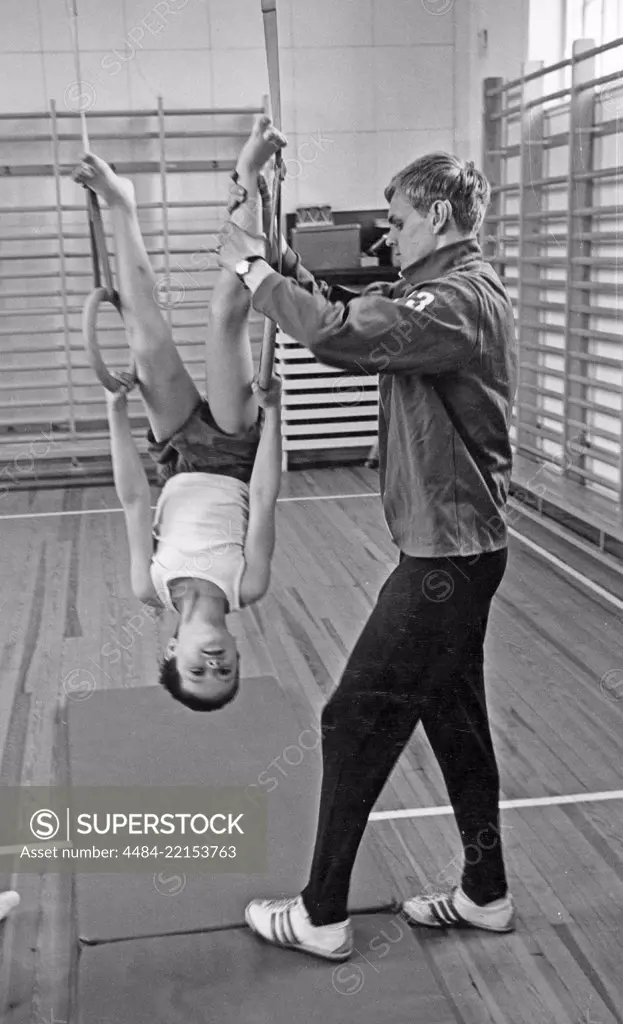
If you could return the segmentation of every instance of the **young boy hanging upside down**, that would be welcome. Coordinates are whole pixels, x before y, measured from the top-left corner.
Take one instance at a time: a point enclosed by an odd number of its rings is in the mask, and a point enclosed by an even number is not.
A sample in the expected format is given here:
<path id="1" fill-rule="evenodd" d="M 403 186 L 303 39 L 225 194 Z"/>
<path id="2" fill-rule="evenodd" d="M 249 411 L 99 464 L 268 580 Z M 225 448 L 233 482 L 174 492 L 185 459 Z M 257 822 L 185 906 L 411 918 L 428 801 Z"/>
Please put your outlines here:
<path id="1" fill-rule="evenodd" d="M 92 154 L 85 155 L 73 178 L 102 197 L 110 208 L 115 238 L 117 278 L 125 329 L 149 423 L 148 442 L 163 487 L 152 522 L 149 483 L 132 437 L 127 411 L 127 392 L 133 382 L 129 375 L 118 375 L 125 386 L 114 394 L 106 391 L 115 487 L 126 517 L 133 592 L 143 603 L 178 613 L 180 619 L 161 666 L 160 681 L 170 694 L 192 710 L 212 711 L 230 702 L 238 692 L 240 671 L 237 644 L 227 627 L 227 616 L 261 599 L 268 589 L 275 542 L 275 508 L 281 480 L 280 381 L 274 377 L 267 392 L 260 389 L 254 377 L 248 325 L 250 296 L 237 276 L 222 269 L 213 293 L 207 349 L 207 398 L 202 398 L 183 364 L 155 296 L 157 286 L 140 231 L 133 185 Z M 241 228 L 258 233 L 258 173 L 285 140 L 264 116 L 258 119 L 237 163 L 237 189 L 246 189 L 248 200 L 232 215 Z"/>

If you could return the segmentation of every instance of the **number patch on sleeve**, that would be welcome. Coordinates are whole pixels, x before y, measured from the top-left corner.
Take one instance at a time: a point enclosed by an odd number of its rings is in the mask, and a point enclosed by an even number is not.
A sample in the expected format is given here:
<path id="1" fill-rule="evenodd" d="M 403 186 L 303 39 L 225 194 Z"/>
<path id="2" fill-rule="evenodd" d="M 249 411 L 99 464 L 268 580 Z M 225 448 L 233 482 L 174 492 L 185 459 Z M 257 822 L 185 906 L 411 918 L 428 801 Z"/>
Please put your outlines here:
<path id="1" fill-rule="evenodd" d="M 435 296 L 429 292 L 423 291 L 416 293 L 415 296 L 406 300 L 405 305 L 417 312 L 421 312 L 434 301 Z"/>

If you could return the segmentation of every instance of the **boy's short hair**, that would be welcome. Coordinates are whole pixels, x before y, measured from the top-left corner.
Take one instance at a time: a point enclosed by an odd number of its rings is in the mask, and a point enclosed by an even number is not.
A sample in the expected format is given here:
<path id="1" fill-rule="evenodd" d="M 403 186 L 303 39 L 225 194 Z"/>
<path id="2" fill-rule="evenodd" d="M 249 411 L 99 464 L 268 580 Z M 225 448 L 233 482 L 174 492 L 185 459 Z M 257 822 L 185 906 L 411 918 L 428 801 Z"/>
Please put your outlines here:
<path id="1" fill-rule="evenodd" d="M 225 693 L 215 697 L 201 697 L 196 694 L 190 694 L 184 691 L 182 678 L 177 668 L 176 657 L 165 658 L 160 666 L 159 682 L 169 693 L 175 699 L 193 711 L 208 712 L 219 710 L 231 702 L 237 695 L 240 685 L 240 657 L 238 653 L 236 672 L 230 688 Z"/>
<path id="2" fill-rule="evenodd" d="M 428 213 L 433 203 L 438 200 L 448 200 L 452 207 L 454 221 L 459 230 L 476 235 L 482 225 L 491 197 L 490 185 L 484 175 L 476 169 L 472 161 L 464 163 L 454 156 L 444 152 L 436 152 L 419 158 L 395 175 L 385 190 L 385 198 L 389 204 L 396 192 L 403 194 L 417 212 L 424 216 Z"/>

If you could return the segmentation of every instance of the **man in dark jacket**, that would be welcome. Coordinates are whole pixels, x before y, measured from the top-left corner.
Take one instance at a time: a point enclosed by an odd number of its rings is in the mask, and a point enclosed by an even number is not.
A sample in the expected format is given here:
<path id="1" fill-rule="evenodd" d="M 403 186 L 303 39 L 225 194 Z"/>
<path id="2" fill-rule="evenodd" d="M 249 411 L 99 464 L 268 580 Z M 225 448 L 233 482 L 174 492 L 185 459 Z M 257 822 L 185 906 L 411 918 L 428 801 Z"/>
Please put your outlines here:
<path id="1" fill-rule="evenodd" d="M 270 942 L 333 960 L 346 960 L 354 948 L 347 903 L 353 866 L 369 814 L 416 727 L 421 722 L 444 776 L 465 851 L 461 883 L 449 894 L 416 895 L 402 906 L 411 923 L 438 927 L 468 924 L 493 931 L 512 931 L 515 911 L 507 885 L 499 825 L 499 778 L 488 718 L 483 668 L 485 635 L 491 602 L 503 578 L 507 560 L 507 531 L 504 516 L 512 463 L 509 433 L 516 375 L 514 314 L 509 296 L 491 266 L 484 261 L 477 237 L 491 195 L 483 174 L 448 154 L 436 153 L 419 159 L 395 176 L 386 191 L 391 226 L 387 242 L 397 250 L 401 271 L 399 283 L 373 285 L 360 295 L 318 284 L 288 249 L 280 276 L 263 259 L 263 243 L 228 223 L 221 236 L 220 263 L 242 279 L 253 294 L 253 307 L 311 350 L 321 362 L 355 373 L 379 374 L 380 395 L 379 436 L 380 481 L 385 518 L 400 560 L 383 586 L 336 689 L 322 714 L 323 774 L 317 838 L 308 884 L 300 896 L 280 901 L 252 901 L 245 915 L 250 928 Z"/>

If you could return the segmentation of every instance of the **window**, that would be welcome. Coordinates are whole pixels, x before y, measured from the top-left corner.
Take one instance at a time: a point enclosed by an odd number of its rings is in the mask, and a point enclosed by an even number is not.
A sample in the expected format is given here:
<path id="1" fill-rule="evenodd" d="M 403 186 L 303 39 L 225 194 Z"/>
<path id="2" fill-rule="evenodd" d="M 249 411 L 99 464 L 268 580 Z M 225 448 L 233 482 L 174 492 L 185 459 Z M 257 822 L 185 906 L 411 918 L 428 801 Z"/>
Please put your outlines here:
<path id="1" fill-rule="evenodd" d="M 571 57 L 573 41 L 583 38 L 593 39 L 598 46 L 623 36 L 623 5 L 620 0 L 530 0 L 529 53 L 530 60 L 543 60 L 546 66 Z M 603 59 L 605 63 L 599 70 L 606 73 L 617 69 L 608 65 L 607 59 L 610 55 L 606 54 Z"/>

